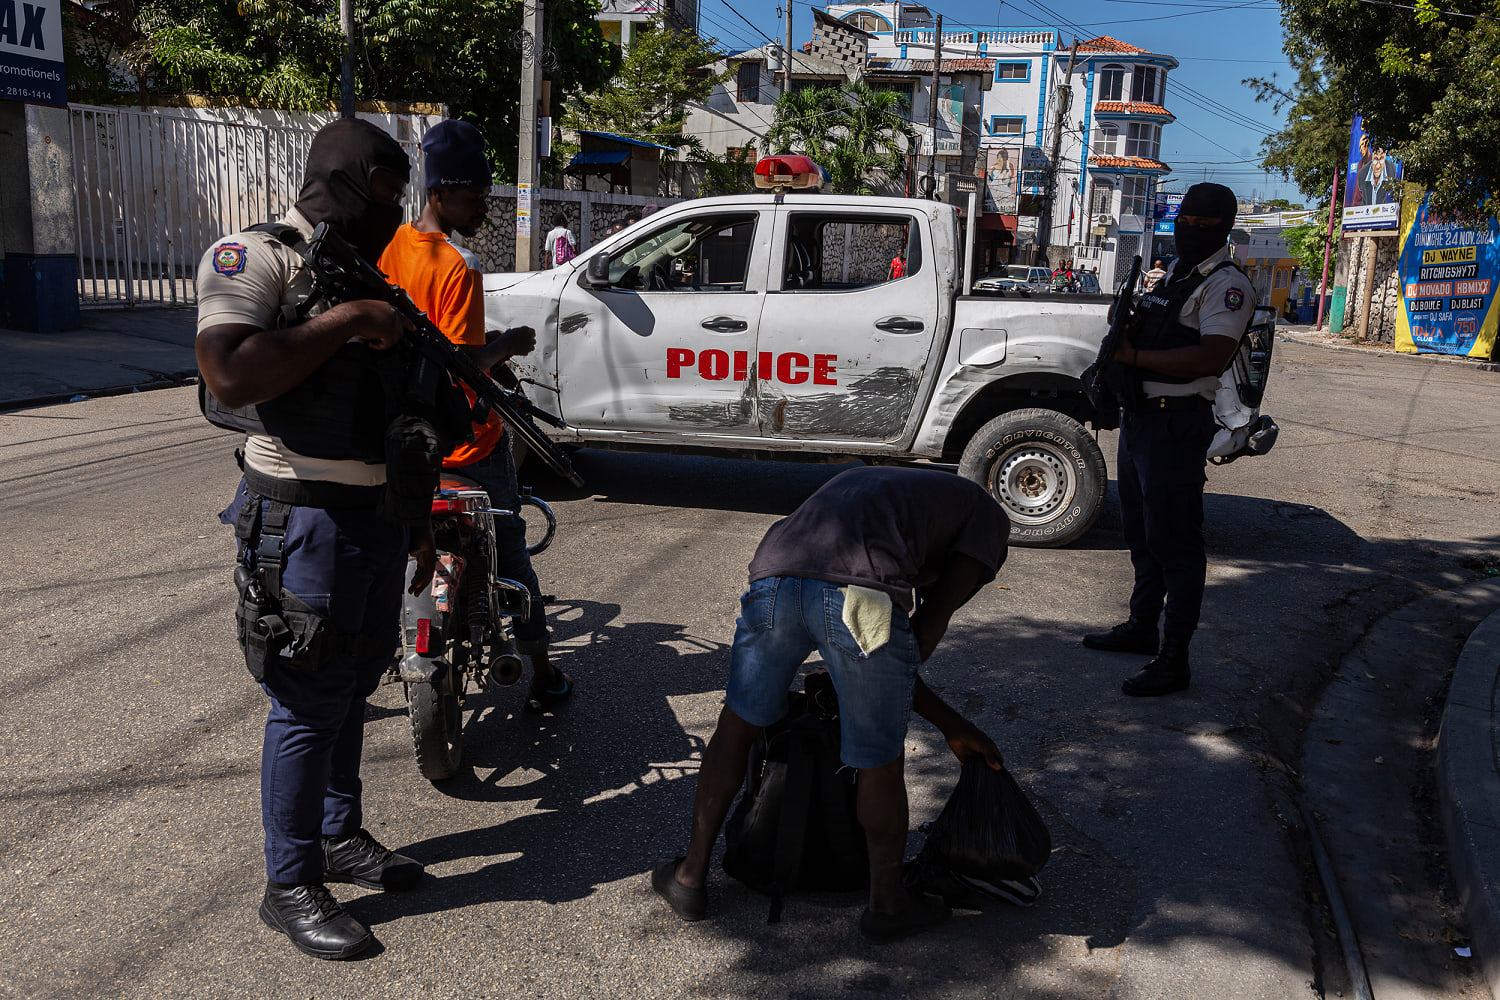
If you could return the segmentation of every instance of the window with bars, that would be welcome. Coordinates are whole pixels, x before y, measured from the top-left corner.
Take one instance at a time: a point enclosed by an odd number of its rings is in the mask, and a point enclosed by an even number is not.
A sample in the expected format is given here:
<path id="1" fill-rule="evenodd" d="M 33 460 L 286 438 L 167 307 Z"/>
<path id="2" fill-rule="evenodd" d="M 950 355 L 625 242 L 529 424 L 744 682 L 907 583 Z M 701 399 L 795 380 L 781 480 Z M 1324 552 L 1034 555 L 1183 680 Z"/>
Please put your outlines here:
<path id="1" fill-rule="evenodd" d="M 1024 116 L 992 116 L 991 121 L 990 133 L 997 136 L 1012 135 L 1024 135 L 1026 128 L 1026 120 Z"/>
<path id="2" fill-rule="evenodd" d="M 1090 214 L 1094 216 L 1111 215 L 1114 190 L 1113 185 L 1108 182 L 1096 182 L 1092 194 Z"/>
<path id="3" fill-rule="evenodd" d="M 1128 128 L 1125 146 L 1125 156 L 1142 157 L 1159 160 L 1160 126 L 1148 123 L 1131 123 Z"/>
<path id="4" fill-rule="evenodd" d="M 1107 64 L 1101 70 L 1098 76 L 1097 91 L 1097 100 L 1104 101 L 1118 101 L 1122 99 L 1125 73 L 1125 66 L 1117 64 Z"/>
<path id="5" fill-rule="evenodd" d="M 737 88 L 736 100 L 741 103 L 758 103 L 760 99 L 760 64 L 756 62 L 744 62 L 739 65 L 736 77 Z"/>
<path id="6" fill-rule="evenodd" d="M 913 103 L 913 84 L 908 81 L 890 81 L 872 80 L 866 82 L 872 91 L 894 93 L 903 98 L 902 116 L 906 121 L 911 121 L 911 110 Z"/>
<path id="7" fill-rule="evenodd" d="M 1132 101 L 1156 104 L 1160 103 L 1159 98 L 1159 87 L 1160 77 L 1164 75 L 1156 67 L 1136 65 L 1132 75 Z"/>
<path id="8" fill-rule="evenodd" d="M 1121 189 L 1122 193 L 1120 215 L 1144 216 L 1148 200 L 1150 182 L 1147 178 L 1139 177 L 1127 177 L 1123 179 Z"/>
<path id="9" fill-rule="evenodd" d="M 1030 76 L 1030 62 L 999 62 L 996 66 L 994 79 L 998 81 L 1011 80 L 1028 80 Z"/>

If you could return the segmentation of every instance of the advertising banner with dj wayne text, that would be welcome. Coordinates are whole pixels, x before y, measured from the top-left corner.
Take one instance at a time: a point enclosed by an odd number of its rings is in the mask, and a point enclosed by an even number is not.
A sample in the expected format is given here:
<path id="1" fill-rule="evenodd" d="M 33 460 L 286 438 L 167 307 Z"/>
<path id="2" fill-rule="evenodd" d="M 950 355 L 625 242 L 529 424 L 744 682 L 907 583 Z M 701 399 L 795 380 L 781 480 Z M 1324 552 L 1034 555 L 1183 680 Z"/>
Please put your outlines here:
<path id="1" fill-rule="evenodd" d="M 1401 215 L 1399 270 L 1402 287 L 1395 341 L 1396 350 L 1408 353 L 1438 353 L 1483 358 L 1492 357 L 1500 315 L 1495 286 L 1500 279 L 1500 225 L 1493 217 L 1482 230 L 1429 214 L 1424 189 L 1407 183 Z"/>

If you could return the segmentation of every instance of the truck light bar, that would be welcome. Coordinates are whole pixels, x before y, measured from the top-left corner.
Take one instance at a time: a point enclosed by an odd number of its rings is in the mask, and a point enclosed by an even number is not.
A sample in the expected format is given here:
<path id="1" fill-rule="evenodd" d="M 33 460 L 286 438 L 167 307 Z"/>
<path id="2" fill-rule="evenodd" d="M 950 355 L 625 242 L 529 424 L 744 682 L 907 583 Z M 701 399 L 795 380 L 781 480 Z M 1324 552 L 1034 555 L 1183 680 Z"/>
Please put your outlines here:
<path id="1" fill-rule="evenodd" d="M 760 189 L 807 190 L 819 188 L 828 177 L 827 171 L 813 162 L 810 157 L 803 155 L 780 155 L 764 157 L 757 162 L 755 169 L 755 186 Z"/>

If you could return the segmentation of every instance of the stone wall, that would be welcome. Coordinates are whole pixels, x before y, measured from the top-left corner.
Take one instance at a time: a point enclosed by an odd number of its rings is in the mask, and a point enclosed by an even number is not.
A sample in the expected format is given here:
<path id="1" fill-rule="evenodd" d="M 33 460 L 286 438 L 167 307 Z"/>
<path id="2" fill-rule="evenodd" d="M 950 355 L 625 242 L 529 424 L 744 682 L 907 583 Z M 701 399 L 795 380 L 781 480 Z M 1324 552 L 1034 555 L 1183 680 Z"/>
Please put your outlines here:
<path id="1" fill-rule="evenodd" d="M 891 259 L 906 246 L 906 234 L 904 225 L 858 225 L 834 222 L 823 228 L 823 248 L 821 279 L 824 284 L 874 284 L 888 279 Z"/>
<path id="2" fill-rule="evenodd" d="M 1345 242 L 1341 256 L 1348 259 L 1348 287 L 1342 333 L 1347 336 L 1358 336 L 1361 312 L 1365 301 L 1365 285 L 1370 253 L 1374 251 L 1374 278 L 1371 290 L 1370 315 L 1365 337 L 1368 341 L 1393 343 L 1402 290 L 1397 263 L 1399 255 L 1399 237 L 1392 235 L 1357 237 Z"/>
<path id="3" fill-rule="evenodd" d="M 597 192 L 541 189 L 533 199 L 533 245 L 537 258 L 532 269 L 538 268 L 547 232 L 553 227 L 553 217 L 560 211 L 567 219 L 567 227 L 579 237 L 580 245 L 578 251 L 580 256 L 606 236 L 613 225 L 623 222 L 628 213 L 639 213 L 648 203 L 663 207 L 681 200 L 677 198 L 613 194 Z M 515 187 L 497 185 L 490 196 L 488 220 L 477 235 L 463 242 L 480 258 L 486 272 L 502 272 L 515 270 Z"/>

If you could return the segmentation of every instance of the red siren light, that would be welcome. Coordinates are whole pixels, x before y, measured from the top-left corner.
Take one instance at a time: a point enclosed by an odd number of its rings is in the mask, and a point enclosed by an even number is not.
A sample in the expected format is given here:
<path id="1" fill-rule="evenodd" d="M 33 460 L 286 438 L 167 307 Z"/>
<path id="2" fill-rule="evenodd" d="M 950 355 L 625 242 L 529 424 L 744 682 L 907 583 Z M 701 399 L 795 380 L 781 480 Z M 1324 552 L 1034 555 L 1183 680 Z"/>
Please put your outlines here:
<path id="1" fill-rule="evenodd" d="M 819 188 L 828 177 L 827 172 L 805 155 L 779 155 L 764 157 L 758 161 L 755 168 L 755 186 L 762 189 L 810 190 Z"/>

